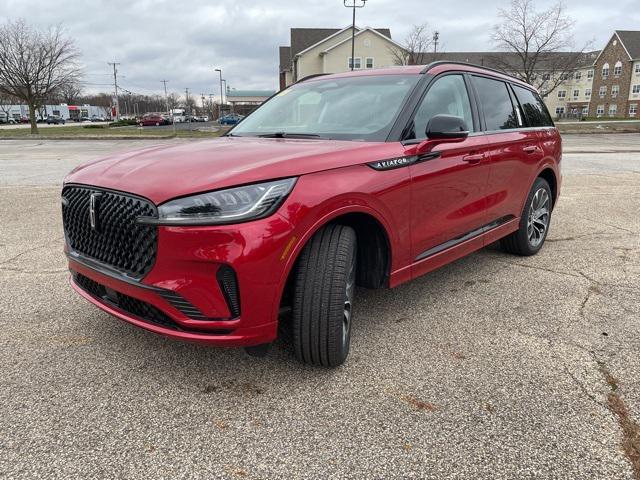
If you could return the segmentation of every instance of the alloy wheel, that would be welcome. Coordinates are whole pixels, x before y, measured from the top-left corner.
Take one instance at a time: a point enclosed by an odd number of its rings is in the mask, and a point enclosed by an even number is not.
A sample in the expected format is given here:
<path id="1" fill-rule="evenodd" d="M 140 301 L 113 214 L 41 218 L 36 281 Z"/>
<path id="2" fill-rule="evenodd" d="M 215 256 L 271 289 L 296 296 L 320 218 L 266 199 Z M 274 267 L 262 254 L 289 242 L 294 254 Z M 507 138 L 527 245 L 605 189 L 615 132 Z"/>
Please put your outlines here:
<path id="1" fill-rule="evenodd" d="M 529 243 L 534 248 L 540 245 L 545 238 L 549 224 L 550 218 L 550 198 L 547 190 L 543 188 L 539 188 L 535 193 L 531 202 L 527 223 L 527 232 Z"/>
<path id="2" fill-rule="evenodd" d="M 356 276 L 356 256 L 354 251 L 348 273 L 345 291 L 345 297 L 343 315 L 343 346 L 347 345 L 349 341 L 352 313 L 352 303 L 355 290 Z"/>

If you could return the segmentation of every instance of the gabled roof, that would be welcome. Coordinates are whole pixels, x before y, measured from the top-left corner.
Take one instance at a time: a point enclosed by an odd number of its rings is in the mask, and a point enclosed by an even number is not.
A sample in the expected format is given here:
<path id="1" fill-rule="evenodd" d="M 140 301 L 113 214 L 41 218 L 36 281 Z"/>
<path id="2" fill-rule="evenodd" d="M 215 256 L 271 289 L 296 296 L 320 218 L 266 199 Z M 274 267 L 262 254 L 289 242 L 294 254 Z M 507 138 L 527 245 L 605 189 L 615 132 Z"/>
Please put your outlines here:
<path id="1" fill-rule="evenodd" d="M 356 37 L 368 31 L 373 33 L 383 38 L 389 42 L 400 48 L 404 48 L 403 46 L 394 41 L 389 37 L 381 33 L 377 30 L 369 27 L 365 27 L 359 31 L 354 35 Z M 325 54 L 329 51 L 347 42 L 351 42 L 351 37 L 349 37 L 329 47 L 321 52 L 321 54 Z"/>
<path id="2" fill-rule="evenodd" d="M 345 30 L 351 29 L 351 25 L 341 29 L 331 28 L 291 28 L 291 47 L 290 54 L 292 58 L 296 55 L 323 41 L 332 36 Z M 375 30 L 379 33 L 390 39 L 391 35 L 389 28 L 376 28 Z M 356 30 L 360 30 L 360 28 L 356 26 Z"/>
<path id="3" fill-rule="evenodd" d="M 615 32 L 632 60 L 640 59 L 640 31 L 628 31 L 616 30 Z"/>

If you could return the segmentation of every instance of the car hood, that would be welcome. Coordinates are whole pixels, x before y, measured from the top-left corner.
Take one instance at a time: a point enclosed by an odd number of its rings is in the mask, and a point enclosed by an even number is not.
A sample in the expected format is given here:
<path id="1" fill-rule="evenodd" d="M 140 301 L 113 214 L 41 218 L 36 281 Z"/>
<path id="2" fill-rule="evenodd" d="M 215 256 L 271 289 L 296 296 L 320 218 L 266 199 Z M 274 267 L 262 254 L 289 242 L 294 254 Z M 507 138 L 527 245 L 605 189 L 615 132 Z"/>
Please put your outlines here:
<path id="1" fill-rule="evenodd" d="M 85 184 L 132 193 L 145 197 L 158 204 L 173 198 L 216 189 L 273 179 L 290 177 L 387 158 L 399 154 L 400 144 L 324 140 L 282 139 L 246 137 L 224 137 L 215 139 L 170 146 L 160 145 L 113 155 L 87 163 L 75 168 L 65 179 L 65 183 Z"/>

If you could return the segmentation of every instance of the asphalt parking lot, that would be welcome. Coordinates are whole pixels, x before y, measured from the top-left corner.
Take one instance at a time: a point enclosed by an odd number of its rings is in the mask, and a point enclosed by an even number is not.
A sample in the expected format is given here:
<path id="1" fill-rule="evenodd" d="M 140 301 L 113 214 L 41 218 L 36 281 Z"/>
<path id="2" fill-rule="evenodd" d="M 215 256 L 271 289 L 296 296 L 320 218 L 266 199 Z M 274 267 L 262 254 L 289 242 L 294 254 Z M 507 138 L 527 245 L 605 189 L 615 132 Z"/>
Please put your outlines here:
<path id="1" fill-rule="evenodd" d="M 358 291 L 351 355 L 346 365 L 332 371 L 299 365 L 286 345 L 279 343 L 265 359 L 248 358 L 243 351 L 210 348 L 167 340 L 107 316 L 72 292 L 62 248 L 59 194 L 61 177 L 76 164 L 106 153 L 160 142 L 140 141 L 0 141 L 0 343 L 2 362 L 0 377 L 0 478 L 405 478 L 505 478 L 635 479 L 629 453 L 640 417 L 640 140 L 636 134 L 565 137 L 563 193 L 553 216 L 550 235 L 539 256 L 515 258 L 490 247 L 392 291 Z"/>

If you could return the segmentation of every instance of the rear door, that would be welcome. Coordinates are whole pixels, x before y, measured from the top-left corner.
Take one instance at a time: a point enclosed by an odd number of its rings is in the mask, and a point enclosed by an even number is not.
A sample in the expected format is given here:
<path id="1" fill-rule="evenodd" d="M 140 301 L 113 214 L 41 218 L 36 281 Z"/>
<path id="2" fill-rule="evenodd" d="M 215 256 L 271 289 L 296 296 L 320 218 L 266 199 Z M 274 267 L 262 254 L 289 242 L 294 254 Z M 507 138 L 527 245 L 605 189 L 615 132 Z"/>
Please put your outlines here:
<path id="1" fill-rule="evenodd" d="M 472 237 L 466 236 L 486 224 L 486 207 L 485 196 L 489 170 L 485 157 L 487 153 L 487 140 L 480 130 L 475 103 L 471 101 L 468 79 L 463 73 L 449 73 L 438 77 L 431 82 L 413 117 L 409 139 L 424 140 L 427 122 L 435 115 L 444 114 L 459 116 L 465 120 L 470 134 L 466 139 L 454 142 L 435 144 L 430 157 L 410 166 L 411 180 L 411 221 L 412 255 L 415 261 L 423 260 Z M 418 275 L 422 273 L 418 267 L 413 274 Z"/>
<path id="2" fill-rule="evenodd" d="M 520 216 L 524 199 L 528 193 L 532 173 L 544 156 L 536 128 L 529 128 L 523 113 L 511 87 L 507 82 L 487 76 L 472 75 L 473 86 L 477 95 L 484 130 L 487 136 L 489 147 L 489 157 L 486 162 L 490 167 L 486 196 L 489 222 L 503 222 L 509 219 Z"/>

